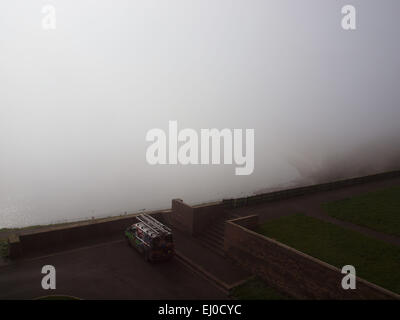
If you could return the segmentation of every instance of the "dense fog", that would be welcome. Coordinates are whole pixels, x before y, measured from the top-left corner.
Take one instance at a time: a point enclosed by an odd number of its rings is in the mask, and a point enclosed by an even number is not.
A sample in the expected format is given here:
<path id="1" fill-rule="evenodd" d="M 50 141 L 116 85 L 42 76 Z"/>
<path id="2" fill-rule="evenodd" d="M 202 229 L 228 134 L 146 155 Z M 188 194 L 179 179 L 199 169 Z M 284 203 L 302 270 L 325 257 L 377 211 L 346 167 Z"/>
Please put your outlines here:
<path id="1" fill-rule="evenodd" d="M 0 1 L 0 228 L 52 223 L 115 215 L 142 210 L 169 208 L 174 197 L 193 204 L 297 185 L 311 184 L 400 168 L 400 89 L 399 1 L 281 0 L 84 0 L 77 1 L 56 0 Z M 149 165 L 146 160 L 146 151 L 150 144 L 145 138 L 149 129 L 158 128 L 168 131 L 169 120 L 176 120 L 179 128 L 255 129 L 254 173 L 246 176 L 235 176 L 234 165 Z M 341 27 L 341 7 L 350 3 L 356 8 L 357 29 L 346 31 Z M 43 5 L 55 6 L 56 29 L 43 29 Z"/>

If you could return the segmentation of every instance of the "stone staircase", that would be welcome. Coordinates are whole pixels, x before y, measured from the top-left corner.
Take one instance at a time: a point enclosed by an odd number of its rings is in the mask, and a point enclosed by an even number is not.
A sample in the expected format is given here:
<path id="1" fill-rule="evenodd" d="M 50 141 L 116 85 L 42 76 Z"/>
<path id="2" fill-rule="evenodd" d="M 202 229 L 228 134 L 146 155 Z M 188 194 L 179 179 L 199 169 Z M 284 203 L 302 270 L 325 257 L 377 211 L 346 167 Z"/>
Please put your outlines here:
<path id="1" fill-rule="evenodd" d="M 199 242 L 205 247 L 218 254 L 225 257 L 224 246 L 224 235 L 225 221 L 228 220 L 238 218 L 240 217 L 240 215 L 228 213 L 225 213 L 221 218 L 217 219 L 210 224 L 198 238 Z"/>

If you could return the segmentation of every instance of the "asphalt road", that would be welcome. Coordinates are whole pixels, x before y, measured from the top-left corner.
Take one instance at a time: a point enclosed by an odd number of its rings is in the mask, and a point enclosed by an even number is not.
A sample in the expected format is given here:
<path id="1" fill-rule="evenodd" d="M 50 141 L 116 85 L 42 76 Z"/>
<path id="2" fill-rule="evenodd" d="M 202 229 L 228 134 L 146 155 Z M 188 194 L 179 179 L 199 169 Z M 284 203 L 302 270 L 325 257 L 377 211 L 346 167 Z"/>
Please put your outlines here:
<path id="1" fill-rule="evenodd" d="M 129 247 L 125 241 L 115 240 L 114 241 L 75 249 L 44 256 L 15 261 L 8 265 L 0 266 L 0 299 L 30 299 L 41 296 L 54 294 L 75 296 L 84 299 L 226 299 L 226 295 L 216 287 L 175 258 L 168 262 L 155 264 L 146 263 L 142 256 L 133 249 Z M 42 279 L 45 275 L 41 274 L 41 270 L 44 265 L 53 265 L 56 269 L 56 290 L 44 290 L 41 286 Z"/>

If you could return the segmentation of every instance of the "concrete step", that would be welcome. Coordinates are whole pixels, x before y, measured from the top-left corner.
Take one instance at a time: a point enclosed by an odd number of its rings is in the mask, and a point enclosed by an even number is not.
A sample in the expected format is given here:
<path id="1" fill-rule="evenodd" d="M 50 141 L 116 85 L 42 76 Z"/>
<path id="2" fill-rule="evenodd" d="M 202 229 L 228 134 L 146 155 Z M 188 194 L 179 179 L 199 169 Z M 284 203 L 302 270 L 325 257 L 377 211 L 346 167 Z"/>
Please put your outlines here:
<path id="1" fill-rule="evenodd" d="M 221 222 L 215 223 L 210 226 L 210 229 L 214 229 L 223 233 L 224 233 L 225 227 L 225 221 Z"/>
<path id="2" fill-rule="evenodd" d="M 200 238 L 199 241 L 200 244 L 206 248 L 221 256 L 225 256 L 225 251 L 224 253 L 223 245 L 216 245 L 215 242 L 206 238 Z"/>
<path id="3" fill-rule="evenodd" d="M 201 244 L 206 248 L 211 250 L 216 253 L 225 257 L 224 246 L 225 220 L 228 220 L 240 217 L 240 214 L 236 214 L 226 213 L 224 217 L 214 221 L 204 232 L 198 239 Z"/>
<path id="4" fill-rule="evenodd" d="M 211 228 L 204 233 L 205 234 L 210 234 L 223 239 L 224 237 L 224 232 L 221 231 L 217 229 Z"/>
<path id="5" fill-rule="evenodd" d="M 205 239 L 206 239 L 210 241 L 215 243 L 215 246 L 223 246 L 224 240 L 224 238 L 223 237 L 219 237 L 209 233 L 207 233 L 200 238 Z"/>
<path id="6" fill-rule="evenodd" d="M 220 247 L 223 248 L 224 240 L 224 238 L 222 237 L 216 236 L 207 232 L 199 237 L 200 240 L 203 240 L 208 243 L 212 246 L 216 247 Z"/>

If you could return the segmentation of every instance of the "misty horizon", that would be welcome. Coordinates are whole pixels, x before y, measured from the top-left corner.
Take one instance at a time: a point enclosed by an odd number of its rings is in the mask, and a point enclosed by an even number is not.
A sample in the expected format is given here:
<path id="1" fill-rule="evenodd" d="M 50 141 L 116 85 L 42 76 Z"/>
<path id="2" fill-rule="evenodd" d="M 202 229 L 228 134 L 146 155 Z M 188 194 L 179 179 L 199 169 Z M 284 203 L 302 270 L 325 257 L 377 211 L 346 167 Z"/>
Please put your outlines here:
<path id="1" fill-rule="evenodd" d="M 307 0 L 300 3 L 286 0 L 216 1 L 204 0 L 138 1 L 118 0 L 111 9 L 111 1 L 80 1 L 79 6 L 64 0 L 51 1 L 57 11 L 57 27 L 53 30 L 41 29 L 43 1 L 1 2 L 0 10 L 0 228 L 19 227 L 117 215 L 132 212 L 170 208 L 172 198 L 181 198 L 189 205 L 249 195 L 265 191 L 318 183 L 400 169 L 400 89 L 400 45 L 398 40 L 400 3 L 396 1 L 350 1 L 357 9 L 357 30 L 346 31 L 341 28 L 341 8 L 349 2 Z M 204 128 L 254 129 L 255 137 L 254 172 L 247 176 L 235 176 L 234 165 L 151 165 L 146 162 L 147 132 L 154 128 L 168 129 L 168 122 L 177 120 L 180 129 L 190 128 L 198 132 Z"/>

